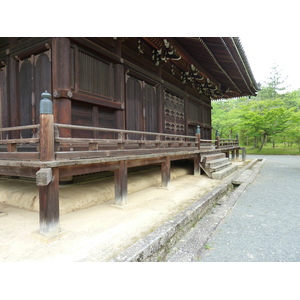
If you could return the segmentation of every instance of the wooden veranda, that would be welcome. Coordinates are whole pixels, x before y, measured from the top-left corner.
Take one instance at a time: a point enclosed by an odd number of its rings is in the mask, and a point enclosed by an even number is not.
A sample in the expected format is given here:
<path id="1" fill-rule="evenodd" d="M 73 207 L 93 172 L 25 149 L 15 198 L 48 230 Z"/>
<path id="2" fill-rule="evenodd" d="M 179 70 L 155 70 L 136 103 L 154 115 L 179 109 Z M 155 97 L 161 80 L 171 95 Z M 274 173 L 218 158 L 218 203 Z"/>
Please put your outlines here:
<path id="1" fill-rule="evenodd" d="M 156 164 L 161 166 L 161 184 L 166 187 L 170 182 L 171 161 L 188 160 L 193 162 L 195 176 L 203 172 L 213 179 L 221 165 L 230 167 L 229 154 L 239 155 L 240 149 L 238 139 L 226 140 L 217 137 L 213 140 L 213 129 L 211 119 L 212 101 L 247 96 L 255 96 L 258 88 L 239 38 L 231 37 L 45 37 L 0 37 L 0 175 L 34 178 L 39 189 L 40 231 L 45 236 L 59 231 L 59 182 L 65 182 L 74 176 L 109 171 L 114 172 L 115 188 L 115 203 L 122 206 L 127 200 L 127 173 L 129 168 Z"/>
<path id="2" fill-rule="evenodd" d="M 223 152 L 229 156 L 230 152 L 238 157 L 240 149 L 237 139 L 220 139 L 212 140 L 202 139 L 199 126 L 195 136 L 178 135 L 150 132 L 73 125 L 55 123 L 52 111 L 52 104 L 49 93 L 43 93 L 43 98 L 40 105 L 40 123 L 35 125 L 1 128 L 0 175 L 34 178 L 39 189 L 40 221 L 40 233 L 46 235 L 56 233 L 59 229 L 59 179 L 72 176 L 107 171 L 113 171 L 115 184 L 115 205 L 124 205 L 127 201 L 127 172 L 128 168 L 153 164 L 161 164 L 161 185 L 166 188 L 170 182 L 170 171 L 171 161 L 189 159 L 194 161 L 194 175 L 201 175 L 200 161 L 202 155 L 207 154 Z M 62 128 L 67 128 L 71 130 L 81 130 L 95 132 L 109 132 L 115 137 L 110 139 L 98 138 L 88 138 L 60 137 L 59 133 Z M 6 138 L 8 132 L 14 132 L 22 137 L 22 131 L 30 129 L 35 133 L 33 138 Z M 136 139 L 129 138 L 133 134 Z"/>

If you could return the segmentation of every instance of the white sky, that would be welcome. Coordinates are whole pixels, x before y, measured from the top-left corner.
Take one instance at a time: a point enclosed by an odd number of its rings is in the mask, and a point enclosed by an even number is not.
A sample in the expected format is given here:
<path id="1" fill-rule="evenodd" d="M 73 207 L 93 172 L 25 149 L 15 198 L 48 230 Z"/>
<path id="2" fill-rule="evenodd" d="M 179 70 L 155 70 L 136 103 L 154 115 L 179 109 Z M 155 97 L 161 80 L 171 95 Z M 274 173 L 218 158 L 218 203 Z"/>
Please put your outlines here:
<path id="1" fill-rule="evenodd" d="M 283 78 L 287 77 L 285 81 L 285 85 L 289 85 L 288 91 L 293 91 L 300 88 L 300 78 L 299 74 L 300 68 L 300 40 L 297 36 L 289 37 L 261 35 L 242 35 L 240 38 L 254 76 L 257 82 L 263 83 L 269 76 L 273 64 L 277 64 Z"/>
<path id="2" fill-rule="evenodd" d="M 101 3 L 101 10 L 108 13 L 99 13 L 98 9 L 91 10 L 88 4 L 92 0 L 85 0 L 86 6 L 72 4 L 72 22 L 62 21 L 58 18 L 56 1 L 62 11 L 70 11 L 69 2 L 52 0 L 52 5 L 47 8 L 47 19 L 44 12 L 39 12 L 32 18 L 23 19 L 26 15 L 24 11 L 25 7 L 20 10 L 15 10 L 15 2 L 6 2 L 7 11 L 14 10 L 14 18 L 18 20 L 24 20 L 21 26 L 6 26 L 1 35 L 6 36 L 176 36 L 186 36 L 191 37 L 204 36 L 221 36 L 240 37 L 243 46 L 256 81 L 262 83 L 266 80 L 274 63 L 278 65 L 283 77 L 287 77 L 285 84 L 289 86 L 288 91 L 300 89 L 300 78 L 298 74 L 300 69 L 299 6 L 298 2 L 294 0 L 286 0 L 282 2 L 267 0 L 253 0 L 249 2 L 242 2 L 238 0 L 195 1 L 187 0 L 171 5 L 168 1 L 152 0 L 150 5 L 138 7 L 135 0 L 118 0 Z M 13 24 L 11 14 L 3 14 L 2 19 L 3 24 Z M 39 3 L 38 0 L 29 0 L 29 2 Z M 32 13 L 28 5 L 28 14 Z"/>

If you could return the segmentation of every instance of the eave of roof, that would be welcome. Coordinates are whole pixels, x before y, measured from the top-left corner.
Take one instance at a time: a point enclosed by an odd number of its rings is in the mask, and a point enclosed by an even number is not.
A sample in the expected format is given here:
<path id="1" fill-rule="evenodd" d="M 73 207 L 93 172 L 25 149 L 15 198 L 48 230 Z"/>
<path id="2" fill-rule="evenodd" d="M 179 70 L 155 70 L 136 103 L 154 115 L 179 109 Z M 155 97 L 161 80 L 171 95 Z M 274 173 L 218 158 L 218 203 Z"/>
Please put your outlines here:
<path id="1" fill-rule="evenodd" d="M 212 97 L 212 99 L 229 98 L 256 95 L 256 92 L 259 90 L 240 40 L 238 38 L 224 37 L 226 38 L 217 37 L 187 38 L 181 37 L 183 38 L 174 38 L 189 54 L 200 65 L 207 71 L 206 77 L 210 76 L 226 91 L 222 96 Z"/>

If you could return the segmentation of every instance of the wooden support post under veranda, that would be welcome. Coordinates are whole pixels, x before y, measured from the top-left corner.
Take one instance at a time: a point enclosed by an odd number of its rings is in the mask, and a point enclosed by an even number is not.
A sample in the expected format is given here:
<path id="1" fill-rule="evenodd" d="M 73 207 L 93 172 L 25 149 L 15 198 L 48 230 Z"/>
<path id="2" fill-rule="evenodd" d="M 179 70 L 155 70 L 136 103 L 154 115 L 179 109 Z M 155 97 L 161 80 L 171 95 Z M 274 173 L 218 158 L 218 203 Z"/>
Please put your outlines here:
<path id="1" fill-rule="evenodd" d="M 127 167 L 127 161 L 120 161 L 118 169 L 114 171 L 114 175 L 115 193 L 115 204 L 118 205 L 125 205 L 127 202 L 127 193 L 128 195 L 127 186 L 127 172 L 128 174 Z"/>
<path id="2" fill-rule="evenodd" d="M 162 162 L 161 167 L 161 177 L 162 181 L 161 183 L 162 187 L 168 187 L 170 183 L 171 173 L 171 168 L 170 157 L 165 157 L 165 160 Z"/>

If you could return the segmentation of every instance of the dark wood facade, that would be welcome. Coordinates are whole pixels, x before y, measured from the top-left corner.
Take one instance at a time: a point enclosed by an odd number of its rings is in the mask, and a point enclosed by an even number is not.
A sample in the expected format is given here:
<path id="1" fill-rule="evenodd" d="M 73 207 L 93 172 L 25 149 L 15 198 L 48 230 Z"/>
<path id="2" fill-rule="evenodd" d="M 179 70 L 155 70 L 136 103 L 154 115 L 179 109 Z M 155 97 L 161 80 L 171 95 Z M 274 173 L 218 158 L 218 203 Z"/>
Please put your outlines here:
<path id="1" fill-rule="evenodd" d="M 248 75 L 249 71 L 239 59 L 236 46 L 233 38 L 140 38 L 0 38 L 1 125 L 5 127 L 34 124 L 38 123 L 40 95 L 47 89 L 53 96 L 55 121 L 61 123 L 177 134 L 194 134 L 197 125 L 201 125 L 203 138 L 211 139 L 211 100 L 226 97 L 254 95 L 257 90 L 254 79 Z M 30 137 L 34 133 L 24 130 L 21 137 Z M 65 130 L 64 136 L 81 134 Z M 84 132 L 85 137 L 91 137 L 90 133 Z"/>
<path id="2" fill-rule="evenodd" d="M 3 131 L 1 139 L 5 145 L 5 139 L 13 140 L 6 148 L 15 155 L 8 153 L 0 159 L 21 158 L 16 149 L 17 142 L 23 139 L 32 144 L 38 139 L 40 149 L 38 153 L 30 153 L 30 146 L 26 151 L 26 159 L 36 159 L 40 161 L 57 161 L 47 165 L 31 164 L 27 171 L 20 163 L 16 173 L 12 167 L 1 173 L 6 174 L 35 174 L 39 169 L 46 174 L 52 174 L 55 180 L 40 188 L 41 226 L 43 232 L 53 231 L 52 223 L 58 224 L 58 177 L 114 169 L 116 185 L 116 203 L 122 203 L 126 193 L 127 167 L 161 162 L 162 166 L 162 183 L 167 186 L 169 179 L 170 159 L 193 158 L 195 163 L 195 170 L 199 168 L 200 138 L 191 146 L 183 137 L 195 136 L 197 127 L 201 129 L 201 139 L 212 140 L 211 113 L 211 101 L 215 99 L 254 95 L 258 89 L 240 42 L 238 38 L 73 38 L 0 38 L 0 123 L 2 128 L 35 125 L 21 130 Z M 40 114 L 40 106 L 41 94 L 46 90 L 52 95 L 53 105 L 53 122 L 59 133 L 53 141 L 53 149 L 42 159 L 44 149 L 41 147 L 43 130 L 49 125 L 40 124 L 44 118 Z M 80 166 L 67 167 L 66 162 L 58 164 L 57 160 L 114 156 L 119 156 L 118 162 L 114 161 L 88 162 Z M 74 148 L 66 141 L 71 138 L 89 143 L 88 150 L 97 150 L 87 155 L 69 152 Z M 167 140 L 177 141 L 179 146 L 185 145 L 177 156 L 165 154 L 173 147 Z M 137 142 L 140 149 L 129 153 L 136 158 L 128 160 L 122 157 L 128 147 L 133 147 L 130 140 Z M 119 152 L 101 153 L 101 149 L 114 142 Z M 144 154 L 156 152 L 156 157 L 139 159 L 139 153 Z M 81 130 L 81 126 L 87 126 L 91 128 L 103 128 L 112 130 Z M 126 142 L 117 130 L 130 130 L 126 135 Z M 155 150 L 140 152 L 146 145 Z M 164 141 L 167 148 L 157 149 Z M 69 123 L 76 126 L 62 126 Z M 51 213 L 46 213 L 49 205 Z M 166 134 L 160 136 L 151 133 Z M 45 141 L 46 149 L 49 142 Z M 47 156 L 52 151 L 52 157 Z M 148 133 L 143 136 L 141 132 Z"/>

